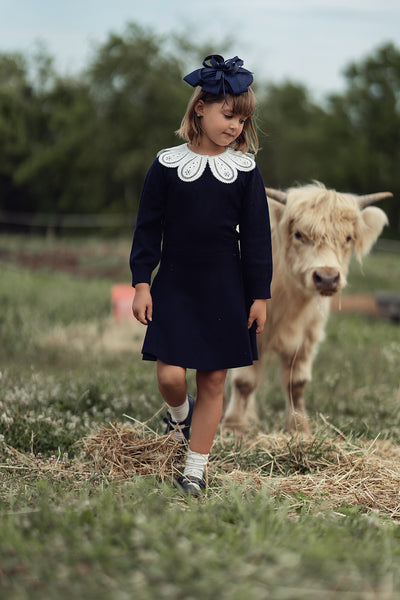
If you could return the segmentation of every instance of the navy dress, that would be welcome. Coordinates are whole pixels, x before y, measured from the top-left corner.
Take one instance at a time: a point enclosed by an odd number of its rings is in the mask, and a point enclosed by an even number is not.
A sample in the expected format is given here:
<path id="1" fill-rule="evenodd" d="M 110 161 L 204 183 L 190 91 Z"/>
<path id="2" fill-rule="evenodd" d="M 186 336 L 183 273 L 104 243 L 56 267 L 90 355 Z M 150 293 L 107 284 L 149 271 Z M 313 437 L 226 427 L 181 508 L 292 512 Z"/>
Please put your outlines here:
<path id="1" fill-rule="evenodd" d="M 269 298 L 272 273 L 272 260 L 269 216 L 266 196 L 261 174 L 252 156 L 230 149 L 218 156 L 206 156 L 193 153 L 184 145 L 161 151 L 147 174 L 142 194 L 130 258 L 133 285 L 143 282 L 150 283 L 153 270 L 159 265 L 151 287 L 153 303 L 153 319 L 148 324 L 142 351 L 144 359 L 153 360 L 159 359 L 168 364 L 203 370 L 215 370 L 250 365 L 257 359 L 256 324 L 248 331 L 247 324 L 249 309 L 254 299 Z"/>

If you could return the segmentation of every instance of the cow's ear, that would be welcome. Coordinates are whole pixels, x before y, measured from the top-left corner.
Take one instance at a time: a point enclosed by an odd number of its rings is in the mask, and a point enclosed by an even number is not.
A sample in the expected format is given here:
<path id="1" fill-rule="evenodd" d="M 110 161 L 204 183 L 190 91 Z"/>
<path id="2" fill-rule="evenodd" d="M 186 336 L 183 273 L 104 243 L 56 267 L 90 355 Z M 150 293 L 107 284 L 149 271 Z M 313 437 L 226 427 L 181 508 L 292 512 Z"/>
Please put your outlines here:
<path id="1" fill-rule="evenodd" d="M 384 226 L 388 224 L 388 220 L 386 214 L 380 209 L 374 206 L 370 206 L 361 211 L 360 225 L 355 244 L 355 253 L 359 259 L 370 251 L 382 231 Z"/>
<path id="2" fill-rule="evenodd" d="M 285 205 L 277 201 L 270 198 L 268 198 L 268 204 L 271 221 L 272 222 L 276 222 L 276 223 L 280 221 L 282 216 L 285 209 Z"/>

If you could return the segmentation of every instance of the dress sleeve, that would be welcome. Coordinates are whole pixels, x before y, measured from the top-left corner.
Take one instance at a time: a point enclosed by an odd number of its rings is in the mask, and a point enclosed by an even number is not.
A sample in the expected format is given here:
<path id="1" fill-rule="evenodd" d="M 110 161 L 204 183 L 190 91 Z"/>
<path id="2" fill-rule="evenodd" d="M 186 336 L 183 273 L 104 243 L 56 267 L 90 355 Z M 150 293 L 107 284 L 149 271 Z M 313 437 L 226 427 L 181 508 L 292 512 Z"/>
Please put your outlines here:
<path id="1" fill-rule="evenodd" d="M 134 286 L 138 283 L 150 283 L 152 273 L 160 261 L 162 236 L 164 219 L 165 195 L 166 186 L 163 175 L 163 168 L 156 159 L 151 167 L 146 177 L 141 197 L 130 257 L 130 266 L 132 274 L 132 285 Z"/>
<path id="2" fill-rule="evenodd" d="M 244 282 L 246 293 L 249 299 L 267 299 L 271 297 L 270 289 L 272 277 L 272 256 L 270 222 L 267 199 L 265 189 L 260 171 L 257 165 L 249 175 L 249 182 L 246 188 L 242 206 L 241 219 L 239 226 L 240 234 L 240 243 Z"/>

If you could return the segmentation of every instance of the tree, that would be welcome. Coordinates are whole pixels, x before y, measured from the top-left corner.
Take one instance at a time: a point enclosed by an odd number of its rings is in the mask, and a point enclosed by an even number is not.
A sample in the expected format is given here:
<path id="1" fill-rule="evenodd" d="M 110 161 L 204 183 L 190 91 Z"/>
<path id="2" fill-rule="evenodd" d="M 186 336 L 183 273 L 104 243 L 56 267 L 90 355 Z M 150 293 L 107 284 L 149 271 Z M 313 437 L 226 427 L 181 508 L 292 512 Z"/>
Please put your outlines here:
<path id="1" fill-rule="evenodd" d="M 1 55 L 0 60 L 0 150 L 2 154 L 0 162 L 1 208 L 15 212 L 21 211 L 33 213 L 40 211 L 51 213 L 81 210 L 83 205 L 89 210 L 94 208 L 92 190 L 95 180 L 90 176 L 94 174 L 94 165 L 85 160 L 85 149 L 89 145 L 93 130 L 93 107 L 87 86 L 75 80 L 59 78 L 54 70 L 52 58 L 41 48 L 29 61 L 20 55 Z"/>
<path id="2" fill-rule="evenodd" d="M 73 212 L 91 212 L 98 210 L 100 189 L 98 183 L 96 164 L 88 156 L 90 147 L 96 127 L 96 116 L 87 86 L 73 80 L 55 80 L 51 90 L 37 94 L 36 99 L 41 127 L 31 139 L 31 151 L 14 171 L 15 182 L 28 188 L 35 199 L 35 211 L 58 213 Z"/>
<path id="3" fill-rule="evenodd" d="M 382 46 L 358 64 L 352 63 L 346 68 L 347 90 L 343 96 L 333 96 L 329 99 L 330 105 L 330 118 L 327 124 L 327 136 L 333 141 L 333 147 L 340 149 L 334 158 L 341 171 L 339 180 L 347 183 L 352 191 L 359 193 L 388 190 L 393 192 L 395 199 L 384 201 L 383 207 L 389 215 L 391 235 L 400 234 L 400 205 L 399 201 L 400 189 L 400 52 L 391 42 Z"/>
<path id="4" fill-rule="evenodd" d="M 174 132 L 179 126 L 187 101 L 187 90 L 184 83 L 178 85 L 182 78 L 182 63 L 166 51 L 164 41 L 133 24 L 129 24 L 124 35 L 111 34 L 105 44 L 101 46 L 87 72 L 89 85 L 99 118 L 100 127 L 96 138 L 105 175 L 104 180 L 111 205 L 130 211 L 138 209 L 138 201 L 145 174 L 158 150 L 176 143 Z"/>
<path id="5" fill-rule="evenodd" d="M 51 56 L 40 46 L 31 58 L 18 54 L 0 54 L 0 209 L 17 212 L 86 213 L 136 212 L 146 172 L 160 149 L 179 143 L 174 134 L 184 113 L 191 90 L 181 79 L 189 65 L 198 64 L 210 50 L 211 44 L 196 47 L 188 37 L 162 37 L 130 23 L 121 34 L 113 33 L 95 51 L 87 69 L 72 77 L 62 77 L 55 70 Z M 301 84 L 288 81 L 279 85 L 257 85 L 259 135 L 262 149 L 257 159 L 267 185 L 281 188 L 318 179 L 329 187 L 361 194 L 389 189 L 396 197 L 383 203 L 391 223 L 390 235 L 400 235 L 400 87 L 400 51 L 392 44 L 386 44 L 360 62 L 348 65 L 345 74 L 347 85 L 344 93 L 329 96 L 322 106 L 314 102 L 308 90 Z M 224 40 L 220 49 L 230 47 L 230 40 Z"/>
<path id="6" fill-rule="evenodd" d="M 321 124 L 325 117 L 324 111 L 313 103 L 305 87 L 288 81 L 280 85 L 270 85 L 259 102 L 257 114 L 257 121 L 259 125 L 262 150 L 259 155 L 258 161 L 266 183 L 270 186 L 284 188 L 294 184 L 307 182 L 313 179 L 318 179 L 322 175 L 318 158 L 320 153 L 318 149 L 322 142 L 320 132 Z"/>
<path id="7" fill-rule="evenodd" d="M 34 111 L 32 105 L 33 91 L 28 79 L 26 59 L 20 54 L 0 54 L 0 197 L 1 207 L 11 210 L 25 209 L 29 195 L 29 190 L 15 185 L 15 173 L 18 165 L 26 159 L 28 152 L 28 141 L 31 137 L 34 129 Z"/>

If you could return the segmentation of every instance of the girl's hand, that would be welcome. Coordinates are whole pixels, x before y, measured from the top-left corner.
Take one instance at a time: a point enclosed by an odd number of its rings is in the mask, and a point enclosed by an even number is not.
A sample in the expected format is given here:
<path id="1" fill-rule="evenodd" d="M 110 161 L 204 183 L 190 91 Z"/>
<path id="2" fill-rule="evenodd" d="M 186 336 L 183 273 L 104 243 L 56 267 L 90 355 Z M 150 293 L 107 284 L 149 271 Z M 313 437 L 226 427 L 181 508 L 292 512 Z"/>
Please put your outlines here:
<path id="1" fill-rule="evenodd" d="M 251 306 L 249 315 L 248 324 L 249 330 L 255 321 L 257 325 L 256 333 L 258 334 L 262 332 L 264 328 L 266 320 L 266 299 L 256 299 Z"/>
<path id="2" fill-rule="evenodd" d="M 135 287 L 135 295 L 133 300 L 132 307 L 133 316 L 142 324 L 147 325 L 148 321 L 152 321 L 152 311 L 153 307 L 149 284 L 145 283 L 138 283 Z"/>

